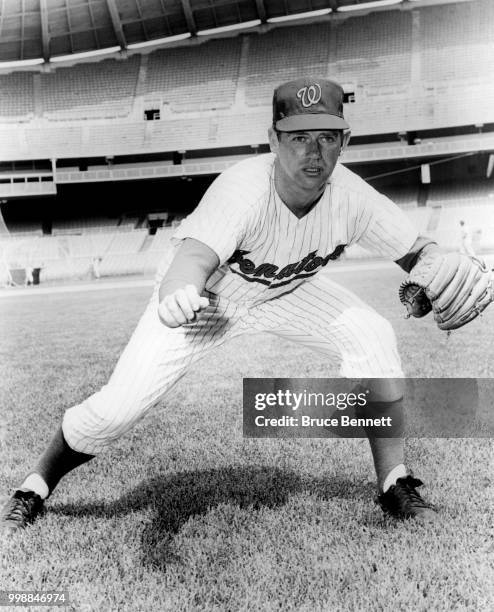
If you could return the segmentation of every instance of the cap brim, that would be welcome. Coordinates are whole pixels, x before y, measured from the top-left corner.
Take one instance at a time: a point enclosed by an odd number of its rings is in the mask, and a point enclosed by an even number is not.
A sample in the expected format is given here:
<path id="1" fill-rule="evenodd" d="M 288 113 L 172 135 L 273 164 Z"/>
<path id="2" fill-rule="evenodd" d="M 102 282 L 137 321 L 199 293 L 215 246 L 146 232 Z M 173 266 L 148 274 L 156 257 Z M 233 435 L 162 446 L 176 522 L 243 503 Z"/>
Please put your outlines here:
<path id="1" fill-rule="evenodd" d="M 308 114 L 292 115 L 276 122 L 276 129 L 283 131 L 293 131 L 314 130 L 335 129 L 341 130 L 348 129 L 350 127 L 345 120 L 335 115 L 323 114 Z"/>

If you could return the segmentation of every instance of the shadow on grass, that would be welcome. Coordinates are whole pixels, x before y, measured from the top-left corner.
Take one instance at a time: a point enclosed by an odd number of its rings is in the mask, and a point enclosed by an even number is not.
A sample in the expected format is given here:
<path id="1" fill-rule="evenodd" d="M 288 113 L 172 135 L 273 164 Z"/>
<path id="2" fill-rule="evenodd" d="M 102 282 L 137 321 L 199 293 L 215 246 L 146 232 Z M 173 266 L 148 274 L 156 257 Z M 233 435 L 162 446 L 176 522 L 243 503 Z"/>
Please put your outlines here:
<path id="1" fill-rule="evenodd" d="M 174 474 L 157 475 L 112 503 L 89 503 L 53 504 L 48 511 L 55 514 L 67 516 L 88 516 L 98 518 L 110 518 L 123 515 L 146 508 L 152 508 L 154 513 L 152 520 L 144 529 L 142 536 L 143 563 L 165 568 L 168 563 L 177 561 L 172 551 L 173 537 L 191 517 L 205 515 L 213 508 L 223 503 L 259 511 L 262 507 L 273 508 L 284 506 L 292 495 L 304 492 L 326 500 L 337 498 L 342 499 L 366 499 L 370 501 L 374 492 L 373 484 L 362 481 L 351 481 L 345 478 L 327 479 L 303 477 L 293 472 L 269 466 L 251 467 L 229 467 L 220 469 L 187 471 Z"/>

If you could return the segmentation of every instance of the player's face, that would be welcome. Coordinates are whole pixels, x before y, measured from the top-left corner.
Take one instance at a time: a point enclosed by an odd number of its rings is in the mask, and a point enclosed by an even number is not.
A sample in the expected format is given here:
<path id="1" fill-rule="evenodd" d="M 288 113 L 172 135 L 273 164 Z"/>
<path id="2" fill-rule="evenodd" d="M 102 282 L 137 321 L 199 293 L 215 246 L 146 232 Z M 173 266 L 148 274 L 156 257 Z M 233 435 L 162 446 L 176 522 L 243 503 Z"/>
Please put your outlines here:
<path id="1" fill-rule="evenodd" d="M 339 156 L 342 144 L 342 132 L 337 130 L 326 130 L 270 133 L 271 148 L 277 156 L 279 170 L 285 180 L 296 182 L 297 187 L 309 190 L 319 190 L 327 181 L 333 171 Z"/>

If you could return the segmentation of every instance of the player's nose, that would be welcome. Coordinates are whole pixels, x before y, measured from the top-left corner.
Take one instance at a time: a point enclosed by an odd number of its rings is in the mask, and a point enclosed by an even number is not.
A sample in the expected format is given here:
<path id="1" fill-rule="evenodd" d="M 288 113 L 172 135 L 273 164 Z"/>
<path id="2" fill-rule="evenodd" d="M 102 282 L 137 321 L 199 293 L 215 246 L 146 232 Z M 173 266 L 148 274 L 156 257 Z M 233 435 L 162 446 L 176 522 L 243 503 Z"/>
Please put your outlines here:
<path id="1" fill-rule="evenodd" d="M 311 158 L 320 158 L 321 156 L 320 146 L 317 140 L 315 139 L 311 141 L 310 141 L 307 146 L 307 155 Z"/>

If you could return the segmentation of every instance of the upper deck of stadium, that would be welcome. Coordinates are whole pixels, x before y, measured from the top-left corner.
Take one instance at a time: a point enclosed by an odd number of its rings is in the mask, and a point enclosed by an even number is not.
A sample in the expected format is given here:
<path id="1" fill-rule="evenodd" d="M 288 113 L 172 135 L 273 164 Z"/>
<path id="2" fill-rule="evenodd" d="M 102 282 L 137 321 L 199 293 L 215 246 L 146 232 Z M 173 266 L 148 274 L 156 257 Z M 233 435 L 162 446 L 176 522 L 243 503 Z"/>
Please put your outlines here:
<path id="1" fill-rule="evenodd" d="M 306 26 L 274 27 L 269 24 L 245 33 L 211 40 L 197 36 L 171 47 L 134 51 L 128 48 L 114 57 L 67 65 L 50 62 L 28 69 L 0 69 L 0 122 L 3 135 L 9 140 L 9 123 L 28 125 L 23 145 L 36 148 L 46 141 L 47 128 L 59 151 L 76 147 L 82 155 L 85 141 L 103 148 L 116 137 L 109 128 L 103 136 L 97 122 L 115 123 L 115 134 L 121 121 L 126 121 L 125 140 L 118 143 L 121 149 L 153 150 L 155 140 L 167 150 L 231 146 L 264 142 L 269 119 L 272 88 L 281 81 L 308 73 L 338 79 L 350 96 L 345 110 L 354 135 L 358 135 L 494 122 L 494 88 L 492 79 L 494 56 L 494 4 L 488 0 L 469 1 L 408 9 L 417 2 L 402 3 L 401 8 L 354 16 L 350 13 L 332 14 Z M 42 36 L 43 53 L 67 51 L 53 34 L 48 45 Z M 4 37 L 0 38 L 0 59 L 15 57 L 14 46 Z M 39 52 L 35 44 L 28 46 L 26 34 L 16 47 L 24 58 Z M 159 121 L 143 123 L 146 113 Z M 126 33 L 135 22 L 129 17 Z M 87 0 L 79 5 L 96 8 Z M 103 31 L 104 18 L 97 20 Z M 74 43 L 69 51 L 78 51 Z M 235 143 L 231 142 L 233 125 Z M 1 22 L 5 30 L 6 15 Z"/>
<path id="2" fill-rule="evenodd" d="M 207 12 L 215 4 L 216 24 L 200 20 L 200 28 L 186 30 L 187 39 L 160 44 L 160 36 L 183 36 L 175 30 L 167 30 L 164 21 L 155 30 L 136 26 L 154 11 L 164 11 L 164 2 L 104 2 L 105 8 L 113 7 L 110 29 L 98 0 L 29 1 L 0 4 L 0 60 L 41 57 L 42 64 L 20 68 L 0 61 L 0 160 L 5 163 L 29 160 L 54 160 L 91 158 L 110 159 L 123 156 L 140 156 L 141 166 L 118 172 L 126 179 L 217 172 L 223 169 L 225 155 L 250 152 L 266 146 L 271 114 L 271 91 L 281 82 L 307 73 L 340 81 L 347 92 L 345 115 L 352 128 L 352 143 L 343 161 L 354 162 L 491 150 L 493 146 L 494 102 L 494 3 L 489 0 L 403 0 L 391 7 L 384 4 L 399 0 L 378 0 L 378 9 L 345 13 L 345 7 L 362 3 L 331 0 L 332 13 L 288 25 L 268 22 L 280 16 L 323 7 L 317 1 L 255 2 L 246 0 L 239 5 L 266 9 L 261 25 L 238 32 L 218 33 L 218 25 L 244 23 L 250 13 L 226 16 L 236 2 L 210 2 L 202 8 Z M 7 195 L 53 192 L 50 176 L 35 183 L 16 186 L 13 175 L 1 192 Z M 193 166 L 171 160 L 152 168 L 142 166 L 150 155 L 166 153 L 182 156 L 185 150 L 188 158 L 221 155 L 221 161 L 195 159 Z M 103 32 L 117 32 L 119 23 L 123 32 L 112 56 L 83 58 L 77 52 L 89 48 L 104 50 L 112 41 Z M 48 36 L 42 27 L 29 46 L 29 18 L 36 14 L 48 22 Z M 13 19 L 6 11 L 15 4 L 24 27 L 21 34 L 12 26 L 11 34 L 5 29 Z M 93 180 L 118 180 L 116 170 L 108 169 Z M 57 182 L 82 180 L 58 168 Z M 413 136 L 434 132 L 434 142 Z M 371 147 L 359 147 L 360 143 L 376 136 Z M 132 12 L 137 5 L 144 7 L 139 18 Z M 68 36 L 72 42 L 65 48 L 59 40 Z M 89 11 L 93 17 L 89 24 L 82 16 Z M 198 12 L 200 4 L 188 2 Z M 451 128 L 464 135 L 454 137 Z"/>

